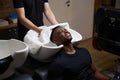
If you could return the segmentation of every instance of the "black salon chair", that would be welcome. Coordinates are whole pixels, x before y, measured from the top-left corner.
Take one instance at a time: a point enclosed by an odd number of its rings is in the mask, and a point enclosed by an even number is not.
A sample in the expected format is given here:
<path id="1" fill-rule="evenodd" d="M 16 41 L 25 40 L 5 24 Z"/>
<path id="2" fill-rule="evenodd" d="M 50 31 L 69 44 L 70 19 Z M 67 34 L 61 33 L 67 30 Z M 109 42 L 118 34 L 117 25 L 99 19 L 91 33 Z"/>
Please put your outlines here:
<path id="1" fill-rule="evenodd" d="M 93 41 L 93 45 L 96 49 L 100 50 L 104 50 L 116 55 L 120 55 L 120 9 L 116 9 L 104 8 L 99 8 L 95 15 L 95 31 L 97 34 L 98 35 L 94 37 Z"/>
<path id="2" fill-rule="evenodd" d="M 120 56 L 120 9 L 107 8 L 101 7 L 103 8 L 99 8 L 95 15 L 95 20 L 94 18 L 95 22 L 94 20 L 95 24 L 95 31 L 96 35 L 94 35 L 93 40 L 93 45 L 95 49 L 99 50 L 103 50 L 119 56 Z M 115 76 L 116 79 L 114 80 L 120 80 L 120 70 L 118 71 L 116 71 Z M 120 67 L 120 59 L 117 59 L 117 62 L 119 62 L 119 69 Z"/>
<path id="3" fill-rule="evenodd" d="M 30 76 L 31 78 L 32 76 L 32 80 L 47 80 L 47 78 L 48 68 L 51 62 L 41 62 L 33 58 L 29 55 L 28 56 L 28 57 L 25 63 L 22 67 L 18 68 L 17 71 L 18 72 L 22 74 L 26 74 Z"/>

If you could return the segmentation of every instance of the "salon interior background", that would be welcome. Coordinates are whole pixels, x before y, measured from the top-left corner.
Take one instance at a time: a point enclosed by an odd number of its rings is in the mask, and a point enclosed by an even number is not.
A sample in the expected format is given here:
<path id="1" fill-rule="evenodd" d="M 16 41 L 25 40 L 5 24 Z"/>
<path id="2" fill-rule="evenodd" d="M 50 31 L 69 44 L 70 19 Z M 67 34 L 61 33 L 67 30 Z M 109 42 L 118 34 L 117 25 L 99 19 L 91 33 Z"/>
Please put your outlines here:
<path id="1" fill-rule="evenodd" d="M 108 6 L 110 7 L 112 2 L 114 1 L 112 0 L 61 0 L 63 1 L 59 0 L 51 0 L 50 3 L 53 10 L 59 22 L 69 22 L 70 26 L 71 27 L 77 31 L 82 34 L 83 38 L 83 40 L 91 38 L 93 36 L 94 20 L 94 15 L 95 9 L 101 6 L 101 4 L 104 4 L 102 3 L 106 4 L 107 8 Z M 120 8 L 120 0 L 114 0 L 115 2 L 115 3 L 114 7 L 119 8 Z M 46 24 L 49 25 L 49 24 L 45 19 Z M 54 6 L 58 6 L 59 7 L 54 7 Z"/>
<path id="2" fill-rule="evenodd" d="M 96 5 L 98 5 L 97 8 L 98 7 L 100 3 L 100 2 L 104 2 L 108 4 L 110 3 L 108 2 L 113 0 L 50 0 L 49 1 L 51 6 L 56 17 L 58 21 L 62 23 L 63 22 L 69 22 L 71 28 L 72 28 L 81 33 L 83 37 L 83 40 L 90 38 L 93 36 L 94 20 L 94 13 L 96 6 L 95 5 L 97 1 L 99 2 L 99 4 Z M 13 5 L 12 4 L 12 0 L 0 0 L 0 18 L 6 18 L 10 13 L 14 13 Z M 115 6 L 116 8 L 120 8 L 120 0 L 115 0 Z M 49 24 L 46 20 L 45 18 L 44 22 L 45 20 L 45 24 L 49 26 Z"/>

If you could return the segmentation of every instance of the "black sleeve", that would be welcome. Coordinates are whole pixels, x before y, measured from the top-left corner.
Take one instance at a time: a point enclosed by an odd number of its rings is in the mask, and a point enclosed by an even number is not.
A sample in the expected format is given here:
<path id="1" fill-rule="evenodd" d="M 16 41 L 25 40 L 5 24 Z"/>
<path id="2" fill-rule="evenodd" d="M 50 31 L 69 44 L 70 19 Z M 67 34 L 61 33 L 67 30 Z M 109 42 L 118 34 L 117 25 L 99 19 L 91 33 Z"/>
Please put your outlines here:
<path id="1" fill-rule="evenodd" d="M 24 7 L 24 5 L 23 0 L 13 0 L 13 4 L 14 8 L 19 8 Z"/>
<path id="2" fill-rule="evenodd" d="M 55 63 L 54 63 L 49 67 L 48 72 L 48 80 L 63 80 L 63 69 L 59 64 Z"/>
<path id="3" fill-rule="evenodd" d="M 44 0 L 44 2 L 48 2 L 48 0 Z"/>
<path id="4" fill-rule="evenodd" d="M 88 49 L 87 48 L 83 48 L 86 52 L 88 55 L 90 59 L 90 63 L 92 64 L 92 58 Z"/>
<path id="5" fill-rule="evenodd" d="M 88 49 L 86 48 L 81 48 L 75 47 L 80 50 L 80 49 L 87 54 L 85 55 L 88 55 L 88 57 L 90 61 L 91 65 L 92 63 L 92 58 Z"/>

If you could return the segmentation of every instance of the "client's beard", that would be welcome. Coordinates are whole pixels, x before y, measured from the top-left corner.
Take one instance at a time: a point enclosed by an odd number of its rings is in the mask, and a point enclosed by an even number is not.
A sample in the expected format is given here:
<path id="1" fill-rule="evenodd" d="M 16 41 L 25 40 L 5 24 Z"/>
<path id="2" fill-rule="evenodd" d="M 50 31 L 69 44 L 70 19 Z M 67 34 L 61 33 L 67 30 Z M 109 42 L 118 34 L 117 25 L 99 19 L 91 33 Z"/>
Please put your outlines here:
<path id="1" fill-rule="evenodd" d="M 69 39 L 68 39 L 61 44 L 66 45 L 67 45 L 71 43 L 72 38 L 71 38 Z"/>

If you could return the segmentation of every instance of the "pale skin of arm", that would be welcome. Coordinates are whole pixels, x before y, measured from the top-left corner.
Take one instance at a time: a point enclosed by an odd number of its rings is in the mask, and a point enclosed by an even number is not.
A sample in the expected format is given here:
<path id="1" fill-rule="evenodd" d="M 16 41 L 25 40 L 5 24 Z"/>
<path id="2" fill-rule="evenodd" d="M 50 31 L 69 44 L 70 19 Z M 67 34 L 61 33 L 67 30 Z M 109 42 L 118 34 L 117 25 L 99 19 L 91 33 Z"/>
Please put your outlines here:
<path id="1" fill-rule="evenodd" d="M 29 29 L 31 29 L 37 32 L 38 33 L 40 33 L 42 29 L 38 28 L 39 27 L 34 24 L 33 25 L 33 21 L 32 23 L 29 19 L 26 18 L 25 13 L 24 7 L 22 8 L 17 8 L 15 9 L 19 19 L 21 23 L 22 24 L 28 28 Z M 45 9 L 44 13 L 46 17 L 51 24 L 58 24 L 58 23 L 50 7 L 48 3 L 45 3 L 44 8 Z"/>
<path id="2" fill-rule="evenodd" d="M 45 3 L 44 9 L 45 7 L 44 12 L 44 13 L 49 22 L 53 25 L 58 24 L 58 23 L 55 16 L 52 11 L 50 7 L 49 3 Z"/>

